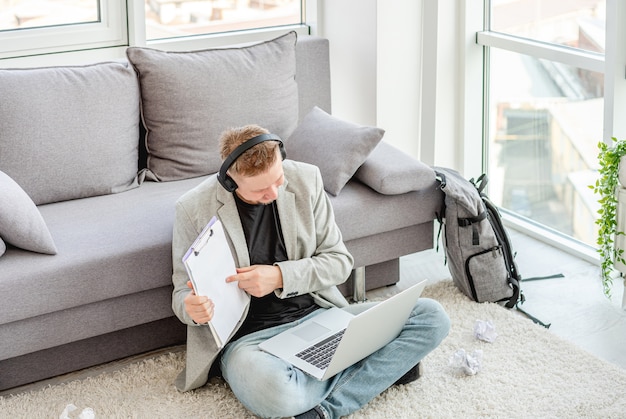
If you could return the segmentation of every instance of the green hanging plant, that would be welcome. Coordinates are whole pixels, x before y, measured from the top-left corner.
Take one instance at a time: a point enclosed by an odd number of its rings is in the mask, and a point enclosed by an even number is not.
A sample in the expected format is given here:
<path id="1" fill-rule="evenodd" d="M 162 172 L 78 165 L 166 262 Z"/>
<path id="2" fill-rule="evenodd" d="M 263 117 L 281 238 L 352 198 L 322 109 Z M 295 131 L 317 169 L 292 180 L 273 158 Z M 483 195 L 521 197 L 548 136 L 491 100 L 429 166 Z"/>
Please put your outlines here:
<path id="1" fill-rule="evenodd" d="M 612 138 L 614 144 L 610 146 L 603 142 L 598 143 L 599 151 L 598 157 L 600 178 L 590 188 L 601 197 L 597 200 L 601 206 L 598 211 L 599 217 L 595 222 L 599 226 L 597 241 L 599 253 L 601 257 L 601 278 L 605 296 L 611 298 L 612 272 L 615 263 L 620 262 L 626 264 L 624 257 L 624 249 L 615 248 L 615 237 L 626 233 L 617 230 L 617 205 L 618 199 L 617 192 L 619 185 L 619 166 L 621 157 L 626 155 L 626 141 Z"/>

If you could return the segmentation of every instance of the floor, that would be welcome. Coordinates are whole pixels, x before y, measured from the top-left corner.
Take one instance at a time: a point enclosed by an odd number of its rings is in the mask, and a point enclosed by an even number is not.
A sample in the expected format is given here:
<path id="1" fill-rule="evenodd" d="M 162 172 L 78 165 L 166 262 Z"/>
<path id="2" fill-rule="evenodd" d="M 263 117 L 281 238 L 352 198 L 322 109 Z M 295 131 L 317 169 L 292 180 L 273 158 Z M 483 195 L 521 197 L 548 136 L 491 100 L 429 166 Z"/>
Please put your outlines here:
<path id="1" fill-rule="evenodd" d="M 604 296 L 599 278 L 599 267 L 515 231 L 509 231 L 517 255 L 516 259 L 523 278 L 564 274 L 562 278 L 523 282 L 522 289 L 527 301 L 521 306 L 527 312 L 550 326 L 549 331 L 575 344 L 600 358 L 626 369 L 626 310 L 621 308 L 624 285 L 620 277 L 615 279 L 613 289 L 613 297 L 610 301 Z M 420 278 L 427 278 L 432 282 L 447 279 L 451 276 L 444 262 L 443 251 L 433 249 L 401 258 L 399 288 L 403 288 Z M 161 350 L 47 380 L 0 393 L 0 396 L 38 389 L 63 382 L 89 377 L 107 371 L 118 370 L 132 362 L 160 354 Z M 374 298 L 385 290 L 368 291 L 368 298 Z M 164 350 L 184 350 L 184 346 Z"/>
<path id="2" fill-rule="evenodd" d="M 520 308 L 545 323 L 550 324 L 549 331 L 575 344 L 600 358 L 626 369 L 626 310 L 621 308 L 624 285 L 622 278 L 617 277 L 614 281 L 610 300 L 604 296 L 599 276 L 599 267 L 518 232 L 509 230 L 513 248 L 517 253 L 516 259 L 522 278 L 540 277 L 563 273 L 563 278 L 557 278 L 523 282 L 521 287 L 527 301 Z M 420 276 L 435 280 L 449 278 L 449 272 L 445 266 L 442 251 L 430 250 L 401 258 L 401 282 L 408 281 Z"/>
<path id="3" fill-rule="evenodd" d="M 520 234 L 511 236 L 515 246 L 519 249 L 517 259 L 523 277 L 543 276 L 552 274 L 563 273 L 563 278 L 524 282 L 523 286 L 526 302 L 523 307 L 544 322 L 551 323 L 550 331 L 570 341 L 601 358 L 618 365 L 626 369 L 626 310 L 621 306 L 624 293 L 624 281 L 620 276 L 613 280 L 612 296 L 610 300 L 604 296 L 599 274 L 600 268 L 573 256 L 556 250 L 550 246 Z"/>

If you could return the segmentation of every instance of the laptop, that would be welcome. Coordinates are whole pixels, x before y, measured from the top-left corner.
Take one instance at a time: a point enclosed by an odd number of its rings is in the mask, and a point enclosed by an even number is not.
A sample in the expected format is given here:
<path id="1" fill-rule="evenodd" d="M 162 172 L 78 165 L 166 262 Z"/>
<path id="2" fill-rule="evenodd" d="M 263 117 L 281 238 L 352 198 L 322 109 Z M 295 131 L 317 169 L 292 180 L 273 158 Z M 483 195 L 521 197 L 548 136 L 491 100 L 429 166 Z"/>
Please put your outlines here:
<path id="1" fill-rule="evenodd" d="M 260 344 L 260 349 L 284 360 L 319 380 L 326 380 L 386 345 L 399 335 L 415 304 L 428 281 L 425 279 L 417 284 L 387 299 L 356 315 L 336 307 L 327 310 L 295 327 L 281 333 Z"/>

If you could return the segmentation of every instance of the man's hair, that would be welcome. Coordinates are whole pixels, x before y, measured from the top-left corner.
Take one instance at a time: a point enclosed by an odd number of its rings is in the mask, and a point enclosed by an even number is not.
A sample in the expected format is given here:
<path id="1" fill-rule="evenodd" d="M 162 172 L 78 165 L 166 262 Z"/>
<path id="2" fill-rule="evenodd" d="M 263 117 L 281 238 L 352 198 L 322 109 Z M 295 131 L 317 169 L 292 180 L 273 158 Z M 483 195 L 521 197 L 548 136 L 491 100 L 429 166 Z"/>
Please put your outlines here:
<path id="1" fill-rule="evenodd" d="M 275 162 L 277 158 L 278 142 L 274 141 L 264 141 L 247 150 L 233 162 L 229 170 L 233 173 L 246 176 L 255 176 L 268 170 Z M 228 129 L 221 134 L 219 140 L 220 154 L 223 162 L 230 154 L 234 149 L 243 143 L 259 135 L 268 134 L 268 130 L 257 125 L 246 125 L 246 126 Z"/>

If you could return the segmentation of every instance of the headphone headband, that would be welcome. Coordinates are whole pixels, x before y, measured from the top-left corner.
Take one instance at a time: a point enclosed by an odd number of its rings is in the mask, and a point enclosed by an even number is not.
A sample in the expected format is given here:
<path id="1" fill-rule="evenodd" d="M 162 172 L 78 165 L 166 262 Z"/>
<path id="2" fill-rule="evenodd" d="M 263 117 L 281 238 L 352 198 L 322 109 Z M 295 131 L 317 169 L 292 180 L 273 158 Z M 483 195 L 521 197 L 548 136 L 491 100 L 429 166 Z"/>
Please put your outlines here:
<path id="1" fill-rule="evenodd" d="M 277 135 L 269 133 L 267 134 L 262 134 L 254 137 L 244 142 L 234 149 L 227 157 L 222 164 L 217 177 L 221 185 L 229 192 L 234 192 L 237 188 L 237 184 L 227 173 L 228 170 L 237 159 L 245 152 L 259 143 L 267 141 L 277 141 L 278 143 L 282 158 L 285 159 L 285 153 L 282 141 Z"/>

